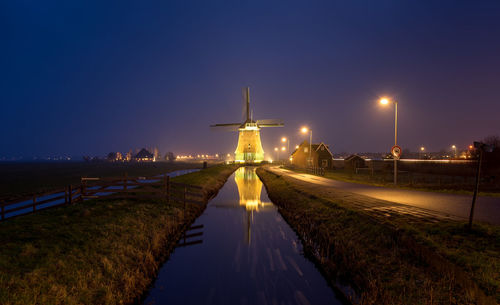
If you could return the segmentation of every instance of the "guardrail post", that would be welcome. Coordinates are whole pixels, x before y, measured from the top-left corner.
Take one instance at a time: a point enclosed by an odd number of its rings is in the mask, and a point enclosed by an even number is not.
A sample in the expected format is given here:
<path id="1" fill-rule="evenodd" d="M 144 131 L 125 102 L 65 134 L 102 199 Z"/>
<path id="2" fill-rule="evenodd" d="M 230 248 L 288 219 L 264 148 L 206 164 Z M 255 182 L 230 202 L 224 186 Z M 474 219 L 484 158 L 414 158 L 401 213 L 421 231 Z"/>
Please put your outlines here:
<path id="1" fill-rule="evenodd" d="M 68 187 L 68 204 L 72 204 L 72 187 L 70 184 Z"/>
<path id="2" fill-rule="evenodd" d="M 36 210 L 36 195 L 33 195 L 33 212 L 37 211 Z"/>

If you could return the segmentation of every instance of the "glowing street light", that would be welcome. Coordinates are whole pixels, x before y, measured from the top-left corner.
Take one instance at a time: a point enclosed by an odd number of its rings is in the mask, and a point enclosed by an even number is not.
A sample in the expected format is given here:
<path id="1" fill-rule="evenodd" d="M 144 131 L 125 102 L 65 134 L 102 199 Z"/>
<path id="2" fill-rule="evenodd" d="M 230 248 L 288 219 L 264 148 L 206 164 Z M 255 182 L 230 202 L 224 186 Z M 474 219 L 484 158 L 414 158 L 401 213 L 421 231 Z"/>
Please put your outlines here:
<path id="1" fill-rule="evenodd" d="M 286 141 L 287 145 L 287 153 L 290 154 L 290 143 L 289 138 L 285 137 L 282 137 L 281 140 L 282 143 L 285 143 Z"/>
<path id="2" fill-rule="evenodd" d="M 397 146 L 397 126 L 398 102 L 395 100 L 392 101 L 387 98 L 381 98 L 379 102 L 381 105 L 385 106 L 391 103 L 391 102 L 394 103 L 395 107 L 395 125 L 394 142 L 394 146 Z M 397 185 L 397 163 L 398 157 L 394 156 L 394 185 Z"/>
<path id="3" fill-rule="evenodd" d="M 454 158 L 458 157 L 457 156 L 457 149 L 456 145 L 452 145 L 451 147 L 454 152 Z"/>
<path id="4" fill-rule="evenodd" d="M 274 149 L 277 154 L 277 162 L 279 162 L 279 149 L 280 148 L 276 147 Z"/>
<path id="5" fill-rule="evenodd" d="M 301 131 L 303 134 L 307 134 L 308 131 L 310 134 L 310 143 L 309 152 L 309 156 L 308 160 L 310 164 L 311 167 L 312 165 L 311 153 L 312 147 L 312 130 L 307 127 L 303 127 L 302 126 Z"/>
<path id="6" fill-rule="evenodd" d="M 285 151 L 286 149 L 287 148 L 283 146 L 281 149 L 281 151 Z"/>

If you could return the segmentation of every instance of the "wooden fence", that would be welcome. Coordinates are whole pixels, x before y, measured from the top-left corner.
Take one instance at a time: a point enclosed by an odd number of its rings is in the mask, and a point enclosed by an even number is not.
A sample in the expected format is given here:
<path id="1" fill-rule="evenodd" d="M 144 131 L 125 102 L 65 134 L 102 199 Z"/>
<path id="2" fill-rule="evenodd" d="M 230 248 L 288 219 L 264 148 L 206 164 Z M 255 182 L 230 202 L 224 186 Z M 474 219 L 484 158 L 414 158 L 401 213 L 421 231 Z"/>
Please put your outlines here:
<path id="1" fill-rule="evenodd" d="M 9 202 L 0 203 L 1 211 L 1 221 L 14 217 L 30 214 L 42 210 L 83 201 L 90 199 L 104 197 L 108 198 L 147 199 L 163 199 L 169 202 L 179 202 L 184 204 L 184 211 L 188 203 L 202 204 L 206 201 L 201 187 L 198 186 L 174 182 L 170 181 L 170 177 L 166 175 L 151 177 L 129 177 L 126 175 L 122 177 L 107 178 L 85 177 L 81 178 L 81 184 L 77 187 L 70 185 L 65 188 L 49 192 L 36 194 L 32 196 L 19 199 Z"/>
<path id="2" fill-rule="evenodd" d="M 324 176 L 325 172 L 325 168 L 321 167 L 309 167 L 305 170 L 308 172 L 315 175 Z"/>

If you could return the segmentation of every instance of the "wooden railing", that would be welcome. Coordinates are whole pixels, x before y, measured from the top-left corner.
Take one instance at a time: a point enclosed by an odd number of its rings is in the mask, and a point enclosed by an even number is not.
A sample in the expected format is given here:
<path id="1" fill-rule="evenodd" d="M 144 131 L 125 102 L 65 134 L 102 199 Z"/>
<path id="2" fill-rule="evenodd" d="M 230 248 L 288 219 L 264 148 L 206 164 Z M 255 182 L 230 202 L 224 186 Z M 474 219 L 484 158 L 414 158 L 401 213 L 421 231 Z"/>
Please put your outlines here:
<path id="1" fill-rule="evenodd" d="M 67 205 L 86 200 L 103 197 L 110 198 L 147 199 L 163 199 L 169 202 L 179 202 L 184 204 L 184 212 L 188 203 L 203 204 L 205 200 L 202 187 L 198 186 L 174 182 L 170 181 L 170 177 L 166 175 L 151 177 L 129 177 L 126 175 L 122 177 L 108 178 L 86 177 L 81 178 L 81 185 L 76 187 L 71 185 L 65 188 L 49 192 L 36 194 L 32 196 L 9 202 L 0 203 L 1 211 L 1 221 L 14 217 L 34 213 L 40 210 Z"/>
<path id="2" fill-rule="evenodd" d="M 309 167 L 305 170 L 308 172 L 312 174 L 317 175 L 324 176 L 325 172 L 325 168 L 321 167 Z"/>
<path id="3" fill-rule="evenodd" d="M 68 205 L 82 200 L 80 188 L 75 188 L 70 185 L 67 188 L 61 189 L 48 192 L 35 194 L 29 197 L 22 198 L 9 202 L 0 203 L 1 213 L 1 221 L 6 220 L 4 219 L 24 215 L 31 214 L 43 209 L 61 206 L 62 205 Z M 49 198 L 41 199 L 48 196 L 52 196 Z M 13 214 L 15 215 L 8 215 Z"/>

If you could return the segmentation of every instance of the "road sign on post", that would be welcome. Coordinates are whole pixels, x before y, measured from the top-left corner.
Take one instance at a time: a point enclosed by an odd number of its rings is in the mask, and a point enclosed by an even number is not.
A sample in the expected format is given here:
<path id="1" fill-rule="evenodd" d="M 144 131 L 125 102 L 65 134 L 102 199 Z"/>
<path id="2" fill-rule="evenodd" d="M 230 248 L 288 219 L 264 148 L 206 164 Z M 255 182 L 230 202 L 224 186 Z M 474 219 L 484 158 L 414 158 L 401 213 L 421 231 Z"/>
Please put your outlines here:
<path id="1" fill-rule="evenodd" d="M 391 153 L 395 159 L 399 159 L 401 155 L 402 151 L 401 147 L 397 145 L 394 145 L 391 149 Z"/>

